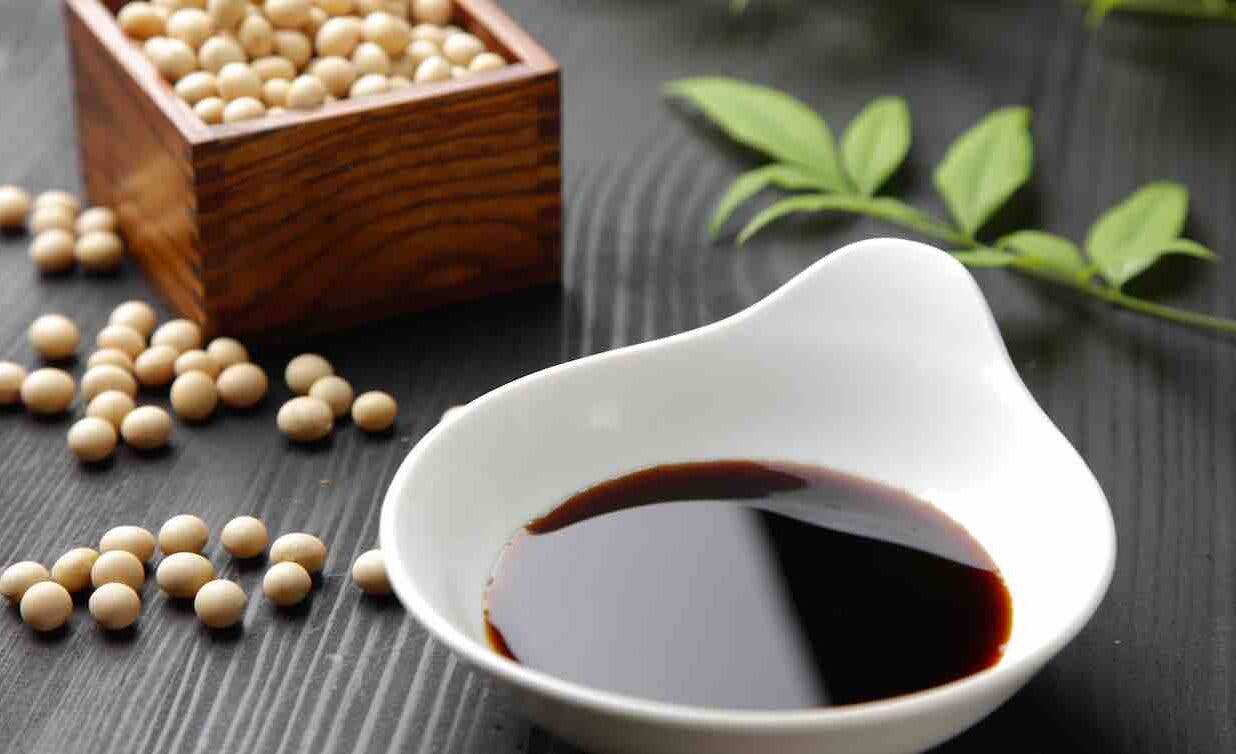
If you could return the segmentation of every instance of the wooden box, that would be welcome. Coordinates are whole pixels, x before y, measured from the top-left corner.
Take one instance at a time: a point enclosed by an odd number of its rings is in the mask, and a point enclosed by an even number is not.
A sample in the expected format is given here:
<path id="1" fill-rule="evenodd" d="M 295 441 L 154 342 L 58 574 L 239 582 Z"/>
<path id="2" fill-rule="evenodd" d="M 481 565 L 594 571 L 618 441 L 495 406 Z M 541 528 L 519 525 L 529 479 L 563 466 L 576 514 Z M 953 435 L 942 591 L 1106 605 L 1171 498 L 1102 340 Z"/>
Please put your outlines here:
<path id="1" fill-rule="evenodd" d="M 176 95 L 115 21 L 114 13 L 124 0 L 64 0 L 68 41 L 73 64 L 81 162 L 90 202 L 115 207 L 131 254 L 170 306 L 215 333 L 282 339 L 560 279 L 561 220 L 559 72 L 554 59 L 489 0 L 455 0 L 456 21 L 513 63 L 500 70 L 440 83 L 420 84 L 365 98 L 340 100 L 309 112 L 292 112 L 229 125 L 206 126 Z"/>

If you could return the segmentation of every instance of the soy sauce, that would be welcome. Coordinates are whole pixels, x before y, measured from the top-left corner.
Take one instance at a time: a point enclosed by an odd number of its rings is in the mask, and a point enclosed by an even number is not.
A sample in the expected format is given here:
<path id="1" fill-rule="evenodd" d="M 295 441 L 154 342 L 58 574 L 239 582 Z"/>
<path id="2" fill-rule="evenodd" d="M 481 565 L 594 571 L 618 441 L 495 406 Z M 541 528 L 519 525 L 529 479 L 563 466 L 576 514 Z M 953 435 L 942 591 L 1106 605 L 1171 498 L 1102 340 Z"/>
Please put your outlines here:
<path id="1" fill-rule="evenodd" d="M 960 525 L 926 502 L 892 488 L 827 469 L 782 463 L 731 460 L 657 466 L 587 488 L 519 531 L 501 554 L 484 597 L 487 630 L 493 649 L 529 666 L 592 687 L 661 701 L 736 709 L 798 709 L 868 702 L 918 691 L 965 677 L 997 663 L 1012 626 L 1011 598 L 991 557 Z"/>

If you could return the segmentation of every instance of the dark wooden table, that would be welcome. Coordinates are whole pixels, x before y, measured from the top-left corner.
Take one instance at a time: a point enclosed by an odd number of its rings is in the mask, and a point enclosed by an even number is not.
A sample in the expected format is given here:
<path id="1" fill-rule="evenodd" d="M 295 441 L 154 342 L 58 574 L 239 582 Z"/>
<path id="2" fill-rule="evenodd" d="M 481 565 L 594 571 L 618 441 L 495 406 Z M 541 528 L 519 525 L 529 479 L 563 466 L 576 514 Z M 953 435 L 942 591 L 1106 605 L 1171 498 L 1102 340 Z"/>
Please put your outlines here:
<path id="1" fill-rule="evenodd" d="M 276 531 L 317 530 L 332 547 L 326 577 L 306 610 L 287 616 L 254 599 L 240 635 L 214 636 L 149 586 L 138 630 L 116 638 L 100 633 L 80 608 L 66 633 L 35 637 L 10 609 L 0 615 L 0 749 L 17 752 L 566 752 L 572 748 L 528 724 L 501 690 L 463 668 L 393 602 L 364 599 L 346 575 L 354 555 L 375 545 L 381 497 L 400 459 L 445 409 L 542 366 L 712 322 L 760 298 L 822 254 L 852 240 L 888 231 L 867 221 L 818 219 L 786 224 L 741 250 L 705 240 L 705 219 L 725 182 L 753 161 L 661 103 L 659 85 L 682 74 L 726 73 L 776 85 L 799 95 L 840 124 L 876 94 L 904 93 L 916 117 L 914 154 L 895 185 L 917 201 L 930 202 L 930 166 L 953 136 L 994 106 L 1025 103 L 1035 109 L 1037 179 L 1000 225 L 1034 224 L 1080 237 L 1096 213 L 1147 180 L 1173 177 L 1193 188 L 1192 236 L 1236 256 L 1236 28 L 1118 19 L 1090 34 L 1074 4 L 1035 0 L 756 0 L 757 10 L 731 17 L 723 0 L 507 0 L 508 9 L 560 57 L 564 72 L 565 287 L 436 312 L 312 342 L 358 386 L 390 389 L 403 406 L 395 436 L 372 440 L 344 427 L 325 450 L 290 448 L 273 427 L 282 387 L 256 415 L 223 415 L 203 427 L 178 427 L 172 452 L 151 460 L 123 450 L 107 469 L 84 470 L 65 451 L 66 421 L 37 421 L 18 411 L 0 412 L 0 562 L 32 557 L 47 562 L 120 522 L 156 526 L 173 513 L 198 512 L 215 528 L 240 512 L 260 515 Z M 1236 343 L 1108 309 L 993 271 L 979 275 L 1019 369 L 1039 401 L 1092 466 L 1115 508 L 1120 551 L 1114 583 L 1094 622 L 1024 692 L 941 752 L 1217 753 L 1236 747 Z M 0 180 L 38 189 L 79 186 L 59 7 L 50 0 L 0 0 Z M 0 358 L 34 363 L 24 330 L 41 312 L 65 311 L 92 333 L 116 302 L 149 292 L 134 268 L 113 279 L 39 280 L 25 256 L 27 238 L 0 239 Z M 1236 261 L 1213 267 L 1183 262 L 1166 265 L 1138 286 L 1144 292 L 1227 316 L 1236 315 Z M 262 574 L 214 559 L 251 591 Z M 289 352 L 263 351 L 258 360 L 277 375 Z"/>

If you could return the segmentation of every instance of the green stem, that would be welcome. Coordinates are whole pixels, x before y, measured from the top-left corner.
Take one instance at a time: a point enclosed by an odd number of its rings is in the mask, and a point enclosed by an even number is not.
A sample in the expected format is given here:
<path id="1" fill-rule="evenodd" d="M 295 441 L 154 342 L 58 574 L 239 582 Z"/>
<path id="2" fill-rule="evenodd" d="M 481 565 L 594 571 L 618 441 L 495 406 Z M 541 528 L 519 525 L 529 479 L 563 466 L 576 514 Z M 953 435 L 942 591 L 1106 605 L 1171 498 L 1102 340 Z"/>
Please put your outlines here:
<path id="1" fill-rule="evenodd" d="M 1123 12 L 1156 13 L 1209 20 L 1236 22 L 1236 8 L 1229 3 L 1226 7 L 1219 8 L 1211 7 L 1201 7 L 1160 2 L 1161 0 L 1129 0 L 1107 9 L 1104 13 Z M 1090 9 L 1090 24 L 1095 25 L 1102 19 L 1095 14 L 1095 6 L 1099 4 L 1093 0 L 1087 0 L 1086 4 Z"/>
<path id="2" fill-rule="evenodd" d="M 1070 279 L 1016 262 L 1009 266 L 1029 276 L 1063 285 L 1089 296 L 1131 311 L 1192 327 L 1231 334 L 1236 334 L 1236 320 L 1191 311 L 1160 304 L 1126 294 L 1105 284 L 1096 284 L 1087 279 Z"/>
<path id="3" fill-rule="evenodd" d="M 1236 321 L 1229 319 L 1163 305 L 1128 295 L 1116 290 L 1108 288 L 1096 291 L 1095 295 L 1116 305 L 1126 309 L 1188 326 L 1232 334 L 1236 334 Z"/>

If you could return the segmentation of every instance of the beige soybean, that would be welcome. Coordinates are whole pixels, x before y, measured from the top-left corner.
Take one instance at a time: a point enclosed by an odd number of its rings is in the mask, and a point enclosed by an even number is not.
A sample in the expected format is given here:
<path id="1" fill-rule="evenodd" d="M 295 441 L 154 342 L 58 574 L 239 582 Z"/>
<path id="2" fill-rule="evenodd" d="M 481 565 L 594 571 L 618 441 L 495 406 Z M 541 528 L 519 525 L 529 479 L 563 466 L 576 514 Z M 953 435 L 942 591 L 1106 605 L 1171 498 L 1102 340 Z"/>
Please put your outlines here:
<path id="1" fill-rule="evenodd" d="M 425 60 L 436 55 L 441 55 L 440 47 L 434 42 L 427 40 L 419 39 L 411 42 L 406 49 L 404 60 L 410 64 L 412 73 L 414 76 L 416 67 Z"/>
<path id="2" fill-rule="evenodd" d="M 251 558 L 261 554 L 268 542 L 268 532 L 261 520 L 251 516 L 239 516 L 228 522 L 221 531 L 220 539 L 223 546 L 232 556 L 239 558 Z"/>
<path id="3" fill-rule="evenodd" d="M 179 355 L 174 363 L 174 371 L 177 376 L 193 371 L 203 372 L 213 379 L 219 374 L 220 368 L 214 359 L 207 351 L 200 349 L 191 349 Z"/>
<path id="4" fill-rule="evenodd" d="M 417 23 L 412 27 L 411 34 L 413 40 L 423 40 L 431 42 L 436 46 L 440 46 L 445 40 L 447 36 L 447 32 L 441 25 L 433 23 Z"/>
<path id="5" fill-rule="evenodd" d="M 303 32 L 284 29 L 278 29 L 274 35 L 274 47 L 277 54 L 287 59 L 299 70 L 304 68 L 310 61 L 312 57 L 312 44 L 307 36 Z"/>
<path id="6" fill-rule="evenodd" d="M 252 407 L 263 399 L 268 389 L 268 379 L 264 371 L 257 365 L 250 363 L 239 363 L 225 368 L 216 380 L 216 385 L 220 399 L 224 404 L 232 408 L 243 409 Z"/>
<path id="7" fill-rule="evenodd" d="M 81 461 L 87 463 L 99 462 L 111 456 L 115 449 L 118 441 L 116 428 L 107 420 L 96 417 L 85 417 L 74 423 L 67 434 L 67 443 L 72 453 Z"/>
<path id="8" fill-rule="evenodd" d="M 86 364 L 88 369 L 93 367 L 107 365 L 118 367 L 132 374 L 134 367 L 133 359 L 127 353 L 116 348 L 105 348 L 94 351 L 88 358 Z"/>
<path id="9" fill-rule="evenodd" d="M 201 518 L 190 514 L 181 514 L 171 517 L 160 529 L 158 535 L 158 542 L 161 552 L 166 555 L 182 552 L 201 553 L 205 548 L 209 539 L 209 528 Z"/>
<path id="10" fill-rule="evenodd" d="M 237 38 L 247 54 L 252 58 L 260 58 L 271 55 L 274 50 L 274 29 L 270 22 L 261 14 L 247 16 L 241 23 L 237 31 Z"/>
<path id="11" fill-rule="evenodd" d="M 34 209 L 46 207 L 61 207 L 75 216 L 82 210 L 81 203 L 72 193 L 61 190 L 49 190 L 41 193 L 34 199 Z"/>
<path id="12" fill-rule="evenodd" d="M 156 580 L 161 590 L 171 597 L 185 599 L 194 597 L 203 585 L 214 579 L 215 571 L 209 560 L 195 552 L 181 551 L 169 555 L 162 560 L 156 570 Z"/>
<path id="13" fill-rule="evenodd" d="M 311 534 L 300 532 L 296 532 L 283 535 L 274 540 L 271 546 L 269 556 L 272 563 L 286 562 L 295 562 L 311 573 L 322 571 L 327 555 L 327 548 L 322 540 Z"/>
<path id="14" fill-rule="evenodd" d="M 60 228 L 54 228 L 42 232 L 37 235 L 29 248 L 29 256 L 39 271 L 45 274 L 63 273 L 73 267 L 76 261 L 74 251 L 76 241 L 74 235 L 68 231 Z"/>
<path id="15" fill-rule="evenodd" d="M 451 75 L 453 79 L 458 79 L 469 75 L 468 69 L 462 66 L 454 65 L 451 70 Z"/>
<path id="16" fill-rule="evenodd" d="M 281 432 L 294 442 L 305 443 L 318 441 L 328 436 L 333 428 L 333 413 L 328 405 L 320 399 L 306 396 L 301 396 L 290 400 L 281 406 L 277 414 L 277 425 Z"/>
<path id="17" fill-rule="evenodd" d="M 362 42 L 352 53 L 351 60 L 357 71 L 363 77 L 367 75 L 378 74 L 385 76 L 391 72 L 391 61 L 389 55 L 379 46 L 371 42 Z"/>
<path id="18" fill-rule="evenodd" d="M 74 248 L 74 256 L 84 271 L 100 273 L 116 271 L 122 263 L 124 256 L 124 246 L 119 236 L 111 231 L 93 231 L 79 237 Z"/>
<path id="19" fill-rule="evenodd" d="M 202 343 L 202 336 L 201 329 L 195 322 L 185 319 L 173 319 L 160 326 L 155 330 L 150 339 L 150 346 L 166 345 L 175 349 L 177 353 L 201 347 Z"/>
<path id="20" fill-rule="evenodd" d="M 213 73 L 202 71 L 196 71 L 185 76 L 175 84 L 174 89 L 177 95 L 184 101 L 191 105 L 209 97 L 218 96 L 218 89 L 216 79 Z"/>
<path id="21" fill-rule="evenodd" d="M 372 73 L 363 76 L 356 81 L 349 90 L 349 97 L 364 97 L 383 93 L 389 91 L 390 87 L 389 81 L 387 77 L 380 74 Z"/>
<path id="22" fill-rule="evenodd" d="M 168 442 L 172 431 L 172 422 L 170 416 L 162 408 L 147 405 L 136 408 L 127 415 L 122 422 L 120 430 L 122 438 L 130 446 L 140 450 L 151 450 L 165 446 Z"/>
<path id="23" fill-rule="evenodd" d="M 50 570 L 50 578 L 58 583 L 71 593 L 79 592 L 91 585 L 91 570 L 99 555 L 97 551 L 88 547 L 79 547 L 70 550 L 57 559 Z"/>
<path id="24" fill-rule="evenodd" d="M 23 227 L 31 208 L 31 198 L 25 190 L 13 185 L 2 185 L 0 189 L 0 228 L 13 229 Z"/>
<path id="25" fill-rule="evenodd" d="M 134 361 L 134 373 L 143 386 L 150 387 L 158 387 L 166 385 L 171 382 L 175 375 L 174 366 L 178 353 L 176 349 L 168 345 L 155 345 L 142 352 Z"/>
<path id="26" fill-rule="evenodd" d="M 76 387 L 72 377 L 62 370 L 51 368 L 42 368 L 30 373 L 23 382 L 20 393 L 23 403 L 30 412 L 42 415 L 53 415 L 62 413 L 68 409 L 74 398 Z"/>
<path id="27" fill-rule="evenodd" d="M 377 12 L 367 15 L 362 24 L 362 31 L 364 39 L 379 46 L 391 57 L 396 57 L 402 54 L 411 41 L 411 28 L 405 19 L 383 12 Z"/>
<path id="28" fill-rule="evenodd" d="M 165 11 L 147 2 L 130 2 L 120 8 L 117 14 L 117 19 L 121 28 L 127 36 L 140 40 L 144 40 L 164 34 L 167 15 Z"/>
<path id="29" fill-rule="evenodd" d="M 348 93 L 357 76 L 356 68 L 349 60 L 342 57 L 324 57 L 314 61 L 310 68 L 310 72 L 320 80 L 330 94 L 336 97 L 345 97 Z"/>
<path id="30" fill-rule="evenodd" d="M 223 114 L 226 104 L 221 98 L 215 97 L 211 97 L 197 103 L 193 108 L 195 113 L 202 121 L 209 125 L 217 125 L 223 123 Z"/>
<path id="31" fill-rule="evenodd" d="M 66 316 L 59 314 L 46 314 L 35 319 L 28 331 L 29 339 L 32 347 L 44 360 L 55 361 L 67 359 L 74 354 L 80 342 L 80 333 L 75 323 Z"/>
<path id="32" fill-rule="evenodd" d="M 247 602 L 247 596 L 241 587 L 233 581 L 222 579 L 215 579 L 202 585 L 195 595 L 194 602 L 195 613 L 204 624 L 211 628 L 219 629 L 233 626 L 242 619 Z"/>
<path id="33" fill-rule="evenodd" d="M 195 50 L 201 46 L 214 32 L 214 24 L 209 14 L 198 8 L 183 8 L 172 13 L 167 21 L 165 32 L 166 36 L 183 42 Z"/>
<path id="34" fill-rule="evenodd" d="M 118 219 L 116 213 L 111 208 L 95 206 L 85 210 L 78 217 L 75 224 L 75 229 L 78 234 L 84 234 L 96 231 L 106 231 L 115 232 L 118 227 Z"/>
<path id="35" fill-rule="evenodd" d="M 448 36 L 442 45 L 443 55 L 454 64 L 464 66 L 468 65 L 475 57 L 485 51 L 485 45 L 480 39 L 473 35 L 465 32 L 460 32 Z"/>
<path id="36" fill-rule="evenodd" d="M 195 370 L 186 372 L 177 377 L 171 386 L 170 399 L 173 410 L 180 419 L 192 422 L 203 421 L 213 413 L 218 403 L 218 393 L 214 379 L 207 373 Z"/>
<path id="37" fill-rule="evenodd" d="M 313 353 L 303 353 L 290 360 L 286 366 L 284 376 L 287 385 L 292 392 L 298 395 L 306 395 L 314 383 L 320 378 L 334 374 L 335 370 L 329 361 L 320 355 Z"/>
<path id="38" fill-rule="evenodd" d="M 80 388 L 81 395 L 84 401 L 89 402 L 102 393 L 109 390 L 119 391 L 131 397 L 135 397 L 137 393 L 137 383 L 132 374 L 121 367 L 110 364 L 100 364 L 86 370 L 81 379 Z"/>
<path id="39" fill-rule="evenodd" d="M 321 56 L 336 56 L 345 57 L 350 56 L 352 52 L 361 41 L 363 34 L 363 22 L 358 18 L 349 16 L 332 18 L 325 23 L 316 33 L 314 42 L 317 54 Z"/>
<path id="40" fill-rule="evenodd" d="M 21 387 L 27 376 L 25 368 L 13 362 L 0 361 L 0 405 L 13 405 L 21 402 Z"/>
<path id="41" fill-rule="evenodd" d="M 198 61 L 203 71 L 209 74 L 217 74 L 227 65 L 233 63 L 246 63 L 249 57 L 238 40 L 230 36 L 217 35 L 206 40 L 198 50 Z"/>
<path id="42" fill-rule="evenodd" d="M 414 18 L 419 22 L 443 25 L 450 22 L 453 12 L 451 0 L 411 0 L 411 12 Z"/>
<path id="43" fill-rule="evenodd" d="M 64 587 L 54 581 L 43 581 L 31 586 L 22 597 L 20 603 L 20 613 L 23 621 L 37 631 L 44 632 L 55 630 L 64 625 L 72 614 L 73 604 L 71 596 Z"/>
<path id="44" fill-rule="evenodd" d="M 305 568 L 294 562 L 280 562 L 273 565 L 263 577 L 262 586 L 265 596 L 274 604 L 281 607 L 290 607 L 303 601 L 312 588 L 312 578 Z"/>
<path id="45" fill-rule="evenodd" d="M 286 105 L 293 109 L 313 109 L 325 103 L 327 92 L 326 86 L 317 77 L 310 75 L 301 75 L 291 83 L 286 93 Z"/>
<path id="46" fill-rule="evenodd" d="M 291 82 L 285 79 L 270 79 L 262 83 L 262 99 L 264 103 L 268 108 L 283 107 L 288 104 L 288 93 L 291 86 Z"/>
<path id="47" fill-rule="evenodd" d="M 121 630 L 132 625 L 140 615 L 141 607 L 140 595 L 131 587 L 118 581 L 105 584 L 94 591 L 89 598 L 88 605 L 89 612 L 98 625 L 107 630 Z"/>
<path id="48" fill-rule="evenodd" d="M 129 325 L 117 324 L 108 324 L 96 335 L 96 347 L 101 348 L 115 348 L 124 352 L 134 359 L 138 358 L 146 349 L 146 338 L 137 330 Z"/>
<path id="49" fill-rule="evenodd" d="M 254 97 L 245 96 L 228 102 L 223 111 L 222 118 L 224 123 L 233 123 L 256 119 L 262 117 L 266 112 L 266 108 L 260 100 Z"/>
<path id="50" fill-rule="evenodd" d="M 263 82 L 275 79 L 292 80 L 296 75 L 296 68 L 291 62 L 284 58 L 276 56 L 269 56 L 253 61 L 250 66 Z"/>
<path id="51" fill-rule="evenodd" d="M 369 391 L 357 397 L 352 407 L 352 420 L 355 425 L 368 432 L 381 432 L 390 428 L 396 419 L 398 407 L 394 398 L 385 392 L 379 391 Z"/>
<path id="52" fill-rule="evenodd" d="M 117 306 L 112 312 L 109 317 L 108 323 L 126 325 L 131 327 L 145 337 L 149 338 L 154 331 L 157 324 L 157 314 L 152 306 L 145 302 L 138 300 L 128 300 Z"/>
<path id="53" fill-rule="evenodd" d="M 77 214 L 62 206 L 54 205 L 47 205 L 40 207 L 36 206 L 31 215 L 28 224 L 28 228 L 32 233 L 39 234 L 49 230 L 56 229 L 73 232 Z"/>
<path id="54" fill-rule="evenodd" d="M 499 55 L 489 52 L 483 52 L 476 56 L 468 65 L 468 71 L 477 73 L 498 70 L 505 67 L 506 63 L 504 59 Z"/>
<path id="55" fill-rule="evenodd" d="M 321 378 L 314 382 L 309 392 L 309 396 L 322 400 L 330 407 L 335 418 L 347 415 L 354 399 L 354 391 L 350 384 L 340 376 L 330 375 Z"/>
<path id="56" fill-rule="evenodd" d="M 250 357 L 248 351 L 240 341 L 227 337 L 217 337 L 207 345 L 206 350 L 220 371 L 232 365 L 248 362 Z"/>
<path id="57" fill-rule="evenodd" d="M 331 16 L 341 16 L 346 15 L 352 12 L 354 8 L 354 4 L 353 0 L 314 0 L 315 6 L 321 9 Z"/>
<path id="58" fill-rule="evenodd" d="M 100 554 L 91 567 L 91 582 L 95 589 L 107 583 L 117 582 L 125 584 L 136 590 L 141 588 L 145 580 L 145 571 L 141 559 L 126 550 L 108 550 Z"/>
<path id="59" fill-rule="evenodd" d="M 354 563 L 351 573 L 353 580 L 362 590 L 368 594 L 377 596 L 391 594 L 391 588 L 381 551 L 374 549 L 361 554 Z"/>
<path id="60" fill-rule="evenodd" d="M 207 0 L 207 10 L 216 28 L 227 30 L 233 29 L 247 16 L 249 5 L 248 0 Z"/>
<path id="61" fill-rule="evenodd" d="M 182 40 L 159 36 L 148 39 L 143 47 L 145 54 L 152 62 L 160 74 L 168 81 L 174 82 L 197 69 L 198 62 L 195 50 Z"/>
<path id="62" fill-rule="evenodd" d="M 249 65 L 242 63 L 229 63 L 220 70 L 217 77 L 218 91 L 221 97 L 229 101 L 237 100 L 243 97 L 260 98 L 262 93 L 262 80 L 252 69 Z"/>
<path id="63" fill-rule="evenodd" d="M 156 547 L 156 540 L 152 533 L 145 528 L 131 525 L 121 525 L 108 530 L 102 537 L 99 544 L 99 552 L 104 553 L 115 551 L 123 551 L 132 554 L 142 562 L 147 562 L 153 557 Z"/>
<path id="64" fill-rule="evenodd" d="M 451 76 L 452 66 L 446 59 L 439 55 L 433 55 L 423 61 L 417 67 L 414 79 L 416 83 L 426 83 L 449 80 Z"/>
<path id="65" fill-rule="evenodd" d="M 22 561 L 9 565 L 0 576 L 0 594 L 12 603 L 19 603 L 27 590 L 34 584 L 51 579 L 49 571 L 42 564 L 32 561 Z"/>
<path id="66" fill-rule="evenodd" d="M 100 394 L 88 403 L 86 413 L 87 417 L 98 418 L 109 422 L 118 433 L 124 418 L 136 407 L 133 398 L 123 392 L 114 390 L 108 390 Z"/>
<path id="67" fill-rule="evenodd" d="M 298 29 L 308 22 L 310 6 L 309 0 L 266 0 L 264 7 L 265 15 L 276 28 L 291 29 Z"/>

